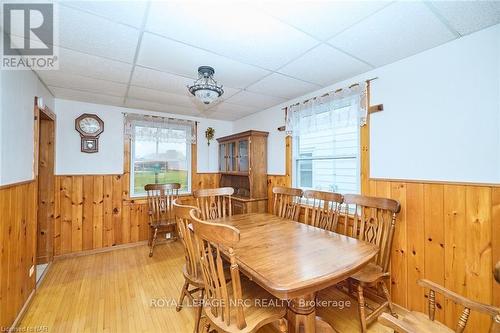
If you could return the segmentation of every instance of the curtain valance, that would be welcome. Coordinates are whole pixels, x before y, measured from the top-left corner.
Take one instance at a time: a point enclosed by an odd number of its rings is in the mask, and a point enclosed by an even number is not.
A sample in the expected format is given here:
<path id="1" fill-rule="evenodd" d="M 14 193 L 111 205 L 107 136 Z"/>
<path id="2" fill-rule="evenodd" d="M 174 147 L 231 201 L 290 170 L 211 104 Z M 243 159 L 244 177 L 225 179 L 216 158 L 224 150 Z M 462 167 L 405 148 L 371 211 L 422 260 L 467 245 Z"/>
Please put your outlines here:
<path id="1" fill-rule="evenodd" d="M 307 133 L 319 131 L 326 128 L 345 127 L 354 124 L 358 124 L 362 126 L 366 124 L 367 110 L 366 82 L 353 85 L 348 88 L 340 89 L 325 95 L 312 98 L 304 102 L 292 105 L 287 108 L 286 125 L 286 131 L 287 135 L 299 136 L 302 133 Z"/>
<path id="2" fill-rule="evenodd" d="M 124 128 L 126 137 L 130 138 L 132 140 L 148 140 L 160 142 L 176 142 L 180 143 L 185 142 L 195 144 L 196 142 L 196 122 L 189 120 L 171 118 L 147 115 L 128 113 L 124 113 L 125 124 Z"/>

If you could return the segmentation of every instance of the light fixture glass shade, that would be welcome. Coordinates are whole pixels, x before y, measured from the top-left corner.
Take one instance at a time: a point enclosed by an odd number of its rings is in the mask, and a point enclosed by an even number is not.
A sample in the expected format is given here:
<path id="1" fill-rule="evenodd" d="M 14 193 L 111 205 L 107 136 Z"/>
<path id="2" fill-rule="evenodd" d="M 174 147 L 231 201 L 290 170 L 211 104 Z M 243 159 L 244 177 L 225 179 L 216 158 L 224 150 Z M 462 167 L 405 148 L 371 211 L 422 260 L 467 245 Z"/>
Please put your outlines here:
<path id="1" fill-rule="evenodd" d="M 189 92 L 196 97 L 205 104 L 209 104 L 213 102 L 223 94 L 224 92 L 221 85 L 220 85 L 214 80 L 213 75 L 215 72 L 213 68 L 208 66 L 202 66 L 198 68 L 198 79 L 194 83 L 194 84 L 188 87 Z"/>
<path id="2" fill-rule="evenodd" d="M 201 101 L 205 104 L 209 104 L 213 102 L 219 97 L 219 93 L 215 91 L 207 89 L 201 89 L 196 91 L 195 92 L 195 96 Z"/>

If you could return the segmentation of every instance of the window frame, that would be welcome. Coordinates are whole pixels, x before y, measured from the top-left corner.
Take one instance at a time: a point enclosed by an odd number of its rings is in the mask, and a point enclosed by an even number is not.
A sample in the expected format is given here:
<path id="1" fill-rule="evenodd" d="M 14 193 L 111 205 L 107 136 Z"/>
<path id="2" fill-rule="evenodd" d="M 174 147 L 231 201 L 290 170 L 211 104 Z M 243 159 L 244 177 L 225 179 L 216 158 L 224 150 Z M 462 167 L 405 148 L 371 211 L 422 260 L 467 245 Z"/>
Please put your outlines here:
<path id="1" fill-rule="evenodd" d="M 139 193 L 135 193 L 135 185 L 134 187 L 135 179 L 134 163 L 135 161 L 135 144 L 134 140 L 129 139 L 130 150 L 130 154 L 128 163 L 129 171 L 129 198 L 134 199 L 138 199 L 147 197 L 147 194 L 145 192 Z M 197 146 L 187 141 L 186 142 L 186 153 L 187 175 L 187 190 L 183 191 L 179 190 L 179 195 L 185 195 L 187 196 L 192 195 L 192 186 L 193 164 L 192 165 L 193 160 L 192 156 L 193 146 Z M 132 123 L 132 131 L 134 131 L 137 125 Z M 154 120 L 150 123 L 154 124 Z M 196 125 L 195 128 L 196 131 Z"/>

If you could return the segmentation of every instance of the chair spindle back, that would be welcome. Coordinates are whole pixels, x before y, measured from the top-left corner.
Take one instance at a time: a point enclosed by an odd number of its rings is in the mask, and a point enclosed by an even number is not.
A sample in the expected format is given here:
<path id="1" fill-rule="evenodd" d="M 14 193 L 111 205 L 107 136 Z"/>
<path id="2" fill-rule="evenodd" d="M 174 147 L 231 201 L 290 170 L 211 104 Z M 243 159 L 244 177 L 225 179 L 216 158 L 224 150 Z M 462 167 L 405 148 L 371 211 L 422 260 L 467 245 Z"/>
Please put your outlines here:
<path id="1" fill-rule="evenodd" d="M 190 215 L 195 235 L 200 253 L 200 264 L 205 285 L 206 297 L 207 303 L 212 314 L 217 318 L 225 325 L 226 331 L 232 331 L 230 325 L 234 330 L 234 324 L 239 329 L 245 328 L 246 324 L 243 305 L 241 283 L 239 269 L 235 256 L 234 247 L 240 240 L 240 231 L 234 227 L 226 225 L 214 223 L 210 223 L 198 218 L 196 210 L 191 210 Z M 227 285 L 223 267 L 222 248 L 226 250 L 229 258 L 231 278 L 231 290 Z M 236 322 L 231 322 L 234 317 Z"/>
<path id="2" fill-rule="evenodd" d="M 197 211 L 197 207 L 187 205 L 183 205 L 180 198 L 173 201 L 173 210 L 177 225 L 178 233 L 184 247 L 186 264 L 186 270 L 192 277 L 201 279 L 201 273 L 199 270 L 199 259 L 198 252 L 196 248 L 197 245 L 194 239 L 194 236 L 192 232 L 189 228 L 189 224 L 191 223 L 190 211 L 193 209 Z"/>
<path id="3" fill-rule="evenodd" d="M 299 216 L 300 208 L 300 198 L 302 197 L 303 193 L 302 189 L 283 187 L 273 187 L 273 214 L 282 218 L 297 220 Z"/>
<path id="4" fill-rule="evenodd" d="M 429 289 L 428 304 L 428 318 L 431 322 L 435 320 L 436 299 L 436 293 L 443 295 L 448 300 L 464 308 L 459 318 L 455 328 L 455 333 L 463 333 L 466 327 L 471 311 L 473 311 L 487 315 L 491 317 L 491 323 L 488 333 L 500 333 L 500 308 L 469 299 L 429 280 L 422 279 L 417 281 L 418 285 Z M 429 324 L 423 319 L 418 322 L 410 322 L 396 318 L 388 314 L 384 313 L 377 319 L 384 325 L 398 332 L 404 333 L 425 332 L 429 332 Z"/>
<path id="5" fill-rule="evenodd" d="M 380 251 L 375 258 L 375 263 L 383 269 L 383 272 L 388 272 L 389 267 L 390 255 L 395 227 L 396 217 L 400 210 L 400 205 L 398 201 L 386 198 L 381 198 L 352 194 L 344 194 L 344 200 L 343 211 L 342 215 L 344 224 L 343 234 L 377 245 Z"/>
<path id="6" fill-rule="evenodd" d="M 232 216 L 232 208 L 231 197 L 234 193 L 234 189 L 231 187 L 222 187 L 224 188 L 206 189 L 201 189 L 194 192 L 194 196 L 197 200 L 197 205 L 201 212 L 201 215 L 204 220 L 210 220 L 224 217 L 228 216 Z"/>
<path id="7" fill-rule="evenodd" d="M 303 196 L 306 200 L 305 216 L 304 223 L 310 225 L 327 230 L 335 232 L 337 228 L 338 218 L 343 200 L 343 196 L 338 193 L 308 190 L 305 191 Z"/>
<path id="8" fill-rule="evenodd" d="M 181 186 L 179 183 L 170 183 L 166 184 L 148 184 L 144 187 L 147 193 L 148 213 L 151 226 L 161 222 L 162 221 L 173 221 L 174 217 L 173 212 L 173 201 L 178 198 L 178 191 Z"/>

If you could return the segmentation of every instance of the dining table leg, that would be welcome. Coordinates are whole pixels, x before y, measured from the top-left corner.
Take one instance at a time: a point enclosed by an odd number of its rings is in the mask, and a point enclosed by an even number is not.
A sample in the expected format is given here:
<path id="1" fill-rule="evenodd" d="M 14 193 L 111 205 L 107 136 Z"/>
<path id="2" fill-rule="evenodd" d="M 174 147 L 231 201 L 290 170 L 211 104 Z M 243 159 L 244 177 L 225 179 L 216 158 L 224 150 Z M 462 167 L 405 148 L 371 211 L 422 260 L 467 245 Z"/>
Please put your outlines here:
<path id="1" fill-rule="evenodd" d="M 315 294 L 309 294 L 302 297 L 294 298 L 289 302 L 287 314 L 288 330 L 289 333 L 338 333 L 331 325 L 321 318 L 316 316 L 315 299 Z"/>
<path id="2" fill-rule="evenodd" d="M 314 300 L 315 302 L 315 293 L 310 294 L 290 300 L 287 313 L 288 331 L 290 333 L 315 333 L 316 331 L 315 323 L 316 319 L 316 314 Z"/>

